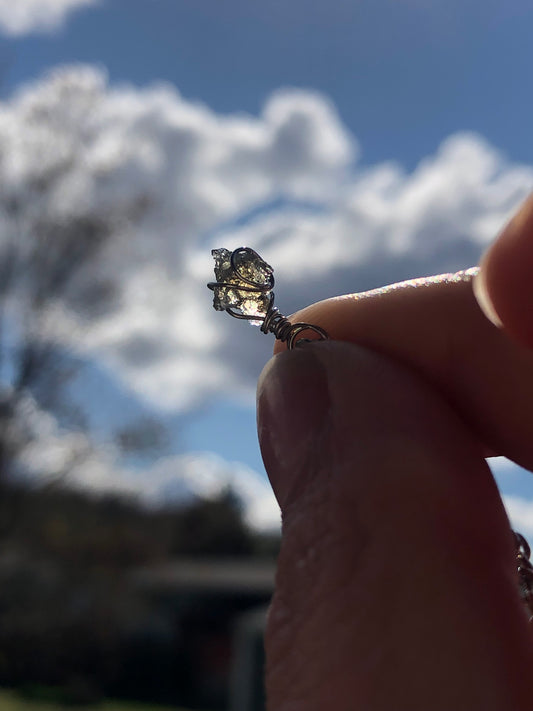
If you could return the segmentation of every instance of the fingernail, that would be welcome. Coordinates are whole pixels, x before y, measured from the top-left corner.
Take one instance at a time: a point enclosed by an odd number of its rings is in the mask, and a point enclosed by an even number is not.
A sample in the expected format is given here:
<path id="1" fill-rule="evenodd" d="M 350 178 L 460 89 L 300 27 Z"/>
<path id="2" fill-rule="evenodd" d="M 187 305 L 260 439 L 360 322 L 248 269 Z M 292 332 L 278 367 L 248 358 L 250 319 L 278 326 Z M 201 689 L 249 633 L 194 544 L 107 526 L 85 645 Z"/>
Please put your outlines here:
<path id="1" fill-rule="evenodd" d="M 472 284 L 475 297 L 483 313 L 493 324 L 499 328 L 503 326 L 502 322 L 497 313 L 489 295 L 486 284 L 485 273 L 483 270 L 479 270 L 475 276 L 474 276 Z"/>
<path id="2" fill-rule="evenodd" d="M 525 254 L 522 241 L 530 239 L 533 219 L 533 194 L 523 204 L 483 255 L 480 261 L 479 270 L 473 280 L 473 289 L 475 297 L 481 309 L 487 318 L 496 326 L 500 328 L 505 326 L 506 317 L 505 308 L 502 304 L 507 300 L 502 297 L 502 292 L 516 291 L 525 279 L 526 284 L 522 287 L 530 293 L 530 266 L 526 255 L 524 260 L 520 255 Z M 495 275 L 494 268 L 495 263 L 499 274 Z"/>
<path id="3" fill-rule="evenodd" d="M 258 383 L 257 408 L 258 432 L 263 460 L 278 502 L 282 510 L 302 487 L 306 485 L 315 455 L 317 442 L 320 438 L 330 405 L 326 370 L 314 352 L 316 345 L 311 343 L 300 346 L 294 350 L 284 352 L 276 356 L 265 366 Z"/>

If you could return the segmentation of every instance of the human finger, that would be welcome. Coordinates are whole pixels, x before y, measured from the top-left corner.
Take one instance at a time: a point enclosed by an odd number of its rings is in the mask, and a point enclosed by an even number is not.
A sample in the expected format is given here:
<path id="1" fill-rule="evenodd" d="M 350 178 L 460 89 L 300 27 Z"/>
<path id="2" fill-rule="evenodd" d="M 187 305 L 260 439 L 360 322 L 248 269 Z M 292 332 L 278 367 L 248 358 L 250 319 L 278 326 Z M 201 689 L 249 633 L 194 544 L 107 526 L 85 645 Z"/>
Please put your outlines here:
<path id="1" fill-rule="evenodd" d="M 283 514 L 283 541 L 266 638 L 268 708 L 272 711 L 354 711 L 479 709 L 485 711 L 530 710 L 533 685 L 529 672 L 533 658 L 527 622 L 517 591 L 512 539 L 503 507 L 477 441 L 449 403 L 416 374 L 386 358 L 351 344 L 325 341 L 275 356 L 262 373 L 258 390 L 258 426 L 264 461 Z"/>
<path id="2" fill-rule="evenodd" d="M 530 434 L 533 414 L 533 351 L 510 337 L 505 331 L 494 326 L 483 314 L 473 294 L 472 281 L 477 269 L 462 272 L 408 281 L 368 292 L 337 297 L 314 304 L 293 315 L 292 320 L 317 324 L 326 330 L 332 339 L 358 344 L 388 356 L 413 369 L 435 386 L 465 420 L 488 452 L 506 456 L 526 468 L 533 469 L 533 439 Z M 276 352 L 285 349 L 285 344 L 276 343 Z"/>
<path id="3" fill-rule="evenodd" d="M 480 271 L 474 282 L 475 290 L 479 302 L 488 317 L 498 326 L 502 328 L 512 336 L 532 349 L 533 347 L 533 196 L 532 194 L 519 211 L 484 255 L 480 264 Z"/>

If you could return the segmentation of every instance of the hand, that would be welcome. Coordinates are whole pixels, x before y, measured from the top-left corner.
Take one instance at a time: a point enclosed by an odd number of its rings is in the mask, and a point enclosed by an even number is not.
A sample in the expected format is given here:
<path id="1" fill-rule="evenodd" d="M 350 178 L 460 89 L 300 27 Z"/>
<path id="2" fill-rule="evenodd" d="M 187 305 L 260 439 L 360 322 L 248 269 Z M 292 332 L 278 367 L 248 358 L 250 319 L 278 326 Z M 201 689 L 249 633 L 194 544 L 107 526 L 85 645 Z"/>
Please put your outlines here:
<path id="1" fill-rule="evenodd" d="M 258 388 L 258 427 L 264 461 L 283 514 L 283 535 L 276 589 L 268 620 L 266 640 L 268 709 L 272 711 L 528 711 L 533 708 L 533 629 L 518 593 L 514 547 L 509 524 L 485 457 L 495 452 L 533 470 L 533 198 L 488 251 L 478 270 L 413 281 L 368 293 L 336 298 L 310 306 L 293 318 L 325 327 L 332 341 L 310 344 L 275 356 L 263 371 Z M 472 281 L 485 310 L 501 327 L 494 326 L 482 312 L 473 294 Z"/>

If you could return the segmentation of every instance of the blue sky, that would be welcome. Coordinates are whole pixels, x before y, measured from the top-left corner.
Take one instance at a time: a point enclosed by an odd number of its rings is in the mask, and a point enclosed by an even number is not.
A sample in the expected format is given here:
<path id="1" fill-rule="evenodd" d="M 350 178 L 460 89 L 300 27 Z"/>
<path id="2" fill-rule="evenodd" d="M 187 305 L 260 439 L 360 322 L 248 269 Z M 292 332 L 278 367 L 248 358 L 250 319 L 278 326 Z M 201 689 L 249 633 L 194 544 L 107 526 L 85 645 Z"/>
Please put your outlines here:
<path id="1" fill-rule="evenodd" d="M 257 114 L 267 95 L 282 85 L 317 88 L 333 99 L 344 122 L 357 136 L 363 147 L 363 160 L 369 163 L 396 158 L 409 168 L 435 149 L 442 138 L 458 130 L 475 130 L 515 160 L 532 163 L 530 69 L 533 62 L 533 47 L 530 33 L 533 20 L 533 6 L 526 0 L 505 1 L 453 0 L 428 3 L 421 0 L 297 0 L 290 2 L 243 0 L 102 0 L 98 6 L 75 12 L 59 32 L 3 40 L 0 56 L 4 65 L 3 95 L 21 82 L 38 76 L 45 68 L 68 62 L 100 63 L 106 67 L 112 80 L 147 84 L 159 79 L 173 82 L 186 97 L 200 99 L 219 112 L 249 111 Z"/>
<path id="2" fill-rule="evenodd" d="M 303 229 L 320 231 L 320 214 L 331 215 L 340 245 L 363 218 L 353 216 L 353 203 L 364 202 L 365 190 L 374 190 L 371 180 L 386 182 L 407 195 L 422 195 L 429 180 L 444 175 L 453 192 L 455 165 L 465 160 L 478 166 L 472 178 L 473 228 L 460 236 L 452 232 L 472 210 L 458 199 L 449 210 L 457 219 L 441 215 L 431 200 L 404 226 L 391 222 L 395 243 L 372 256 L 364 244 L 353 245 L 353 268 L 340 276 L 333 255 L 329 270 L 316 277 L 316 291 L 297 282 L 280 291 L 289 312 L 309 300 L 336 293 L 339 285 L 363 290 L 405 277 L 469 266 L 490 239 L 492 227 L 478 226 L 489 195 L 496 185 L 501 200 L 489 216 L 490 225 L 498 226 L 529 188 L 533 163 L 531 70 L 533 5 L 525 0 L 452 0 L 429 3 L 419 0 L 295 0 L 291 2 L 246 0 L 83 0 L 45 32 L 37 22 L 15 32 L 3 23 L 10 3 L 0 1 L 1 99 L 11 106 L 16 91 L 30 82 L 42 83 L 46 71 L 63 65 L 86 64 L 108 77 L 102 94 L 112 96 L 114 87 L 126 83 L 134 87 L 135 101 L 151 101 L 140 90 L 165 81 L 177 87 L 188 112 L 200 101 L 222 126 L 225 116 L 240 116 L 249 130 L 252 117 L 265 116 L 265 122 L 277 124 L 303 109 L 316 123 L 315 144 L 325 135 L 323 154 L 313 145 L 303 146 L 301 176 L 273 175 L 271 189 L 254 193 L 235 208 L 221 208 L 212 222 L 199 219 L 193 241 L 204 246 L 214 238 L 249 239 L 272 246 L 273 253 L 283 255 L 284 246 L 303 240 Z M 170 403 L 159 411 L 156 398 L 140 376 L 131 387 L 113 357 L 100 359 L 88 344 L 94 388 L 78 383 L 80 397 L 88 399 L 94 423 L 107 421 L 99 400 L 89 396 L 100 388 L 115 392 L 115 404 L 106 405 L 106 413 L 120 411 L 119 403 L 156 411 L 175 432 L 174 454 L 184 455 L 190 450 L 212 452 L 226 461 L 238 460 L 251 469 L 261 471 L 250 392 L 253 379 L 270 353 L 271 343 L 252 344 L 252 335 L 240 336 L 249 352 L 238 402 L 230 402 L 224 388 L 204 389 L 191 405 Z M 505 492 L 531 498 L 527 480 L 515 470 L 502 479 Z M 153 111 L 178 111 L 176 98 L 154 99 Z M 432 258 L 419 259 L 420 238 L 432 234 Z M 231 344 L 222 343 L 212 363 L 234 357 Z M 341 205 L 334 191 L 344 191 L 351 180 L 354 194 Z M 278 101 L 271 100 L 282 88 L 305 90 Z M 192 256 L 190 273 L 203 277 L 198 254 Z M 309 164 L 316 173 L 316 185 L 304 184 Z M 347 145 L 354 157 L 343 161 L 342 148 Z M 170 231 L 162 231 L 161 244 L 168 242 Z M 389 190 L 375 188 L 383 201 Z M 223 324 L 232 335 L 238 333 L 231 324 Z M 206 273 L 212 268 L 206 251 Z M 205 305 L 210 308 L 210 297 L 206 290 Z M 323 185 L 320 173 L 329 174 Z M 206 206 L 219 205 L 214 198 Z"/>

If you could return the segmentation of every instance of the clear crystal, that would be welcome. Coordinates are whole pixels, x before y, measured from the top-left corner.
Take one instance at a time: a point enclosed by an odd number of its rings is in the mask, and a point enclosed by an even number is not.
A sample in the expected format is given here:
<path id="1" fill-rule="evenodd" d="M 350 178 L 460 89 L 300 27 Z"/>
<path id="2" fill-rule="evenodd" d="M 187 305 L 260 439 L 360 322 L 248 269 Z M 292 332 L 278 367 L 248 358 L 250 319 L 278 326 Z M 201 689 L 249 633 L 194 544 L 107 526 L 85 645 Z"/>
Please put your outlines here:
<path id="1" fill-rule="evenodd" d="M 252 253 L 237 250 L 236 259 L 236 265 L 239 275 L 244 277 L 248 281 L 262 287 L 268 286 L 271 282 L 273 271 L 272 267 L 265 262 L 259 255 L 256 256 Z"/>
<path id="2" fill-rule="evenodd" d="M 232 269 L 231 259 L 232 253 L 225 248 L 213 249 L 212 254 L 215 260 L 214 270 L 217 284 L 211 286 L 214 292 L 214 300 L 213 305 L 216 310 L 231 310 L 253 319 L 252 323 L 259 324 L 266 316 L 270 302 L 271 288 L 264 290 L 267 286 L 271 287 L 273 269 L 257 255 L 243 250 L 238 250 L 235 259 L 236 270 Z M 253 290 L 255 284 L 258 290 Z"/>

